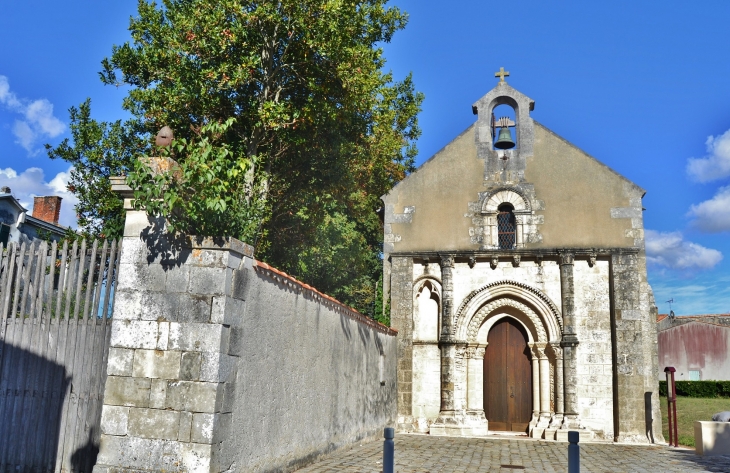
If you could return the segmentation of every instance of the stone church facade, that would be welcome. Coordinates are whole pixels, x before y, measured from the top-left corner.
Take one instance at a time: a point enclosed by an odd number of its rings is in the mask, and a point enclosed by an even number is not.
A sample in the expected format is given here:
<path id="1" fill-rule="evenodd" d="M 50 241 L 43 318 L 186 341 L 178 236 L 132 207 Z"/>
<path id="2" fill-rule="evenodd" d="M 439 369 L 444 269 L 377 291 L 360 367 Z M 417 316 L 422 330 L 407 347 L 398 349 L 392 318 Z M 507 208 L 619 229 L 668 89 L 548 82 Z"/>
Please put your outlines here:
<path id="1" fill-rule="evenodd" d="M 503 74 L 498 85 L 473 105 L 476 122 L 384 196 L 384 285 L 390 301 L 392 327 L 398 330 L 398 428 L 402 431 L 429 432 L 433 435 L 485 435 L 490 431 L 522 431 L 536 438 L 566 440 L 568 430 L 581 429 L 584 438 L 637 442 L 662 441 L 658 391 L 656 313 L 652 292 L 647 280 L 642 211 L 644 190 L 530 118 L 535 102 L 506 83 Z M 501 128 L 515 127 L 514 149 L 500 149 L 493 144 Z M 515 120 L 495 120 L 493 112 L 501 104 L 513 108 Z"/>

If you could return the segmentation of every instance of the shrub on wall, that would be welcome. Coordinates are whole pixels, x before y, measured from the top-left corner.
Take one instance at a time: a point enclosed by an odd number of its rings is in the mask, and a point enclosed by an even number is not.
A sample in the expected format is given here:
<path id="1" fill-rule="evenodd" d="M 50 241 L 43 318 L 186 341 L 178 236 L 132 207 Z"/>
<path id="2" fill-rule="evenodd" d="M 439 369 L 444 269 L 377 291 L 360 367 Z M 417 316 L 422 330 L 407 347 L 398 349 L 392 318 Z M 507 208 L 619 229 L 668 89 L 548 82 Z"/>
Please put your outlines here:
<path id="1" fill-rule="evenodd" d="M 698 398 L 730 398 L 730 381 L 676 381 L 675 383 L 677 396 L 682 396 Z M 659 381 L 659 390 L 660 396 L 667 396 L 667 381 Z"/>

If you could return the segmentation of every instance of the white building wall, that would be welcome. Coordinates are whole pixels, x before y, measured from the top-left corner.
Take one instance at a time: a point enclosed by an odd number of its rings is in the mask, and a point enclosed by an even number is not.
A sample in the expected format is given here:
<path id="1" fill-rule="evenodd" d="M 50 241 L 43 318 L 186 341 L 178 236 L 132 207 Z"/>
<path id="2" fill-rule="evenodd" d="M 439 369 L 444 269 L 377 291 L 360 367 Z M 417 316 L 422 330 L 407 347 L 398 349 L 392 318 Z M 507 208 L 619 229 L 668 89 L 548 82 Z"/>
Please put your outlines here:
<path id="1" fill-rule="evenodd" d="M 608 261 L 597 261 L 591 268 L 586 260 L 576 260 L 574 267 L 574 279 L 577 333 L 579 344 L 577 348 L 578 364 L 577 368 L 578 378 L 577 392 L 579 413 L 583 424 L 595 432 L 599 438 L 602 434 L 605 439 L 613 439 L 613 407 L 611 327 L 610 317 L 609 270 Z"/>

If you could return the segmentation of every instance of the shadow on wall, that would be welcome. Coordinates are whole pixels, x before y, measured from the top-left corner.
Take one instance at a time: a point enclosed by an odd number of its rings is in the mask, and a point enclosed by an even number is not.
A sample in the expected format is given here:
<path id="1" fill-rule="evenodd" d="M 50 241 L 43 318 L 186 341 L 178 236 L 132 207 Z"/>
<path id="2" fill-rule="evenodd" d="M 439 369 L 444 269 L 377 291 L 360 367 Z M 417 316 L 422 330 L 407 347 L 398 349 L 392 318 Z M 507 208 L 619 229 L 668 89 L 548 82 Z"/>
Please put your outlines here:
<path id="1" fill-rule="evenodd" d="M 645 392 L 644 396 L 645 404 L 645 424 L 646 434 L 649 441 L 653 444 L 655 443 L 653 432 L 653 419 L 652 398 L 653 392 Z"/>
<path id="2" fill-rule="evenodd" d="M 28 351 L 0 341 L 0 393 L 0 462 L 0 471 L 8 471 L 53 470 L 56 464 L 57 453 L 63 446 L 62 429 L 64 402 L 68 394 L 71 379 L 63 366 Z M 76 471 L 92 471 L 90 468 L 73 470 Z"/>

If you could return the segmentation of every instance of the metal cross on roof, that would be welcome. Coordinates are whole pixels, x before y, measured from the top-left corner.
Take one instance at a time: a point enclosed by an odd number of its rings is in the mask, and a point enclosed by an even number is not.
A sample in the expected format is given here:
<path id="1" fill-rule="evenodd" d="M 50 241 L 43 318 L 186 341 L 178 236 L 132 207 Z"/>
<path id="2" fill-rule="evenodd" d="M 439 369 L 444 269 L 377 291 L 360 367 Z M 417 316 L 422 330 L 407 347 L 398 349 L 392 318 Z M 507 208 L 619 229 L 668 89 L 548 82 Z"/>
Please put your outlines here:
<path id="1" fill-rule="evenodd" d="M 510 74 L 509 72 L 504 70 L 504 67 L 500 67 L 500 71 L 499 71 L 495 73 L 495 77 L 499 77 L 500 78 L 500 82 L 506 82 L 504 79 L 505 76 L 509 76 Z"/>

